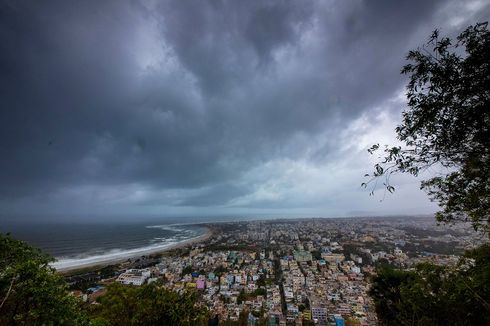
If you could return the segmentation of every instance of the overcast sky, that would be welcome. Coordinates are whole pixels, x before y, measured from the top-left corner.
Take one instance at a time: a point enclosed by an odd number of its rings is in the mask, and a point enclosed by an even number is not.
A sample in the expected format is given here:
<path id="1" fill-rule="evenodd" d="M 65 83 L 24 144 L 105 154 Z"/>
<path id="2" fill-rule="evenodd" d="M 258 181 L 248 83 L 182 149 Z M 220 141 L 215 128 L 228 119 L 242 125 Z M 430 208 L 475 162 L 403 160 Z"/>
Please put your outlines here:
<path id="1" fill-rule="evenodd" d="M 374 143 L 394 143 L 394 129 L 405 106 L 404 87 L 406 81 L 400 72 L 407 51 L 424 43 L 433 29 L 440 28 L 443 34 L 454 35 L 469 25 L 490 18 L 490 1 L 480 0 L 429 1 L 425 0 L 395 1 L 358 0 L 348 1 L 185 1 L 31 1 L 0 1 L 0 214 L 142 215 L 285 214 L 329 216 L 432 213 L 436 208 L 419 189 L 419 180 L 406 176 L 395 178 L 396 193 L 384 197 L 380 190 L 373 199 L 360 185 L 375 160 L 365 150 Z"/>

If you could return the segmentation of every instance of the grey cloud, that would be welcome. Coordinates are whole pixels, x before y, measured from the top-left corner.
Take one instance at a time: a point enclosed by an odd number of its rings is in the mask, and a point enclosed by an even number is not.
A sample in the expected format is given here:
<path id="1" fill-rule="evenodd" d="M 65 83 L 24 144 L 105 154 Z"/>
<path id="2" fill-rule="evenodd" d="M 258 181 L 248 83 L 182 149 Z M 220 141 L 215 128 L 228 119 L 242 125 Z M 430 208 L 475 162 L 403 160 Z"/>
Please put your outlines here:
<path id="1" fill-rule="evenodd" d="M 189 196 L 177 204 L 180 206 L 219 206 L 227 203 L 231 200 L 235 198 L 246 194 L 253 189 L 249 186 L 241 187 L 236 185 L 230 184 L 218 184 L 213 186 L 208 189 L 204 189 L 200 194 Z"/>
<path id="2" fill-rule="evenodd" d="M 248 172 L 274 159 L 307 159 L 313 164 L 339 158 L 338 134 L 354 120 L 388 98 L 404 84 L 399 72 L 406 50 L 421 43 L 434 26 L 436 13 L 450 1 L 359 1 L 355 2 L 317 1 L 167 1 L 156 4 L 143 1 L 46 1 L 2 1 L 0 8 L 0 200 L 7 201 L 59 193 L 68 188 L 100 187 L 104 189 L 139 184 L 154 192 L 144 204 L 150 205 L 201 206 L 225 205 L 257 189 L 257 181 L 245 180 Z M 174 192 L 179 198 L 157 196 L 160 191 Z"/>
<path id="3" fill-rule="evenodd" d="M 313 11 L 312 3 L 308 1 L 297 2 L 289 1 L 244 1 L 240 2 L 218 1 L 181 1 L 179 2 L 165 2 L 159 7 L 161 25 L 165 36 L 175 50 L 180 60 L 198 79 L 203 90 L 219 97 L 231 87 L 238 87 L 255 73 L 260 73 L 259 69 L 263 69 L 271 57 L 273 51 L 283 46 L 294 44 L 311 18 Z"/>

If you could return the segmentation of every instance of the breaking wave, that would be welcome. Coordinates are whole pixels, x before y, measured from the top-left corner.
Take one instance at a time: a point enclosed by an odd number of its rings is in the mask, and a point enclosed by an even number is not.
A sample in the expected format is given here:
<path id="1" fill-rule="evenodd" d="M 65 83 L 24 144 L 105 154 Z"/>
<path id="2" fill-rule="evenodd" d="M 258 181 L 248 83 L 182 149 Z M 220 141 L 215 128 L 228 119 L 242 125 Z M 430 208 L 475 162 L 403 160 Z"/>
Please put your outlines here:
<path id="1" fill-rule="evenodd" d="M 119 262 L 131 258 L 139 257 L 164 250 L 181 243 L 199 238 L 203 233 L 196 229 L 188 229 L 172 225 L 152 225 L 145 228 L 156 228 L 173 232 L 173 236 L 165 237 L 159 236 L 148 239 L 148 245 L 135 248 L 121 249 L 123 248 L 104 250 L 94 250 L 85 253 L 72 256 L 57 257 L 57 260 L 50 265 L 58 270 L 66 270 L 91 266 L 111 262 Z"/>

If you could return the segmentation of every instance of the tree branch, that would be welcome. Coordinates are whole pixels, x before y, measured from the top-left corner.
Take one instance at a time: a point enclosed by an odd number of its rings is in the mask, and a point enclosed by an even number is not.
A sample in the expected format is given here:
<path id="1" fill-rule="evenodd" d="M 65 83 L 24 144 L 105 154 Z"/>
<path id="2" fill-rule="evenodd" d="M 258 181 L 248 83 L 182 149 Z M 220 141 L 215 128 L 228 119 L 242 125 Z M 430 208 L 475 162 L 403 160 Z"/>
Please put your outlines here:
<path id="1" fill-rule="evenodd" d="M 15 275 L 12 279 L 8 290 L 6 295 L 2 301 L 0 305 L 0 311 L 8 298 L 10 294 L 14 283 L 16 278 L 17 278 L 17 275 Z"/>

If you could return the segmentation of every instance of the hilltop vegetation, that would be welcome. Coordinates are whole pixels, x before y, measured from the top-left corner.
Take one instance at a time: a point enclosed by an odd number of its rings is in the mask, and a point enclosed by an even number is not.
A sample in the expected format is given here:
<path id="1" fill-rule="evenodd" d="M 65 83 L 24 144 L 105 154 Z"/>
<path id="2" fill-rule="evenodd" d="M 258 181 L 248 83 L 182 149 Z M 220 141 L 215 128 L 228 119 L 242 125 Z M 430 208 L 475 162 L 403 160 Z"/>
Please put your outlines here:
<path id="1" fill-rule="evenodd" d="M 184 292 L 180 294 L 161 288 L 157 282 L 139 287 L 127 286 L 115 283 L 109 286 L 106 294 L 99 299 L 99 305 L 89 305 L 69 294 L 68 287 L 63 277 L 48 264 L 54 260 L 48 255 L 22 241 L 14 239 L 9 235 L 0 234 L 0 325 L 154 325 L 207 325 L 208 316 L 206 309 L 197 306 L 194 292 Z"/>
<path id="2" fill-rule="evenodd" d="M 414 271 L 404 271 L 386 267 L 379 268 L 374 278 L 370 294 L 374 300 L 378 317 L 381 324 L 387 325 L 490 325 L 489 303 L 490 293 L 490 245 L 485 245 L 477 249 L 468 252 L 456 267 L 439 266 L 429 263 L 419 264 Z"/>
<path id="3" fill-rule="evenodd" d="M 397 137 L 405 146 L 384 147 L 384 157 L 381 162 L 375 165 L 371 181 L 378 182 L 381 176 L 387 191 L 392 192 L 396 189 L 390 184 L 390 176 L 395 173 L 406 173 L 417 176 L 435 167 L 439 173 L 431 173 L 432 177 L 421 182 L 421 188 L 426 190 L 431 199 L 439 204 L 441 209 L 436 215 L 437 220 L 443 222 L 470 222 L 476 230 L 490 234 L 490 63 L 490 33 L 487 22 L 470 26 L 457 37 L 456 41 L 440 36 L 438 30 L 434 31 L 427 44 L 416 50 L 409 52 L 407 58 L 410 62 L 402 68 L 402 74 L 410 75 L 407 90 L 408 107 L 403 113 L 402 124 L 396 128 Z M 368 150 L 373 153 L 380 149 L 379 143 Z"/>
<path id="4" fill-rule="evenodd" d="M 58 275 L 48 264 L 54 260 L 43 252 L 7 235 L 0 234 L 0 325 L 30 325 L 53 324 L 83 325 L 89 323 L 78 300 L 68 294 L 67 286 L 62 276 Z"/>
<path id="5" fill-rule="evenodd" d="M 385 147 L 386 156 L 381 163 L 376 164 L 372 182 L 384 176 L 384 184 L 388 192 L 394 192 L 394 187 L 389 184 L 389 177 L 394 173 L 407 173 L 417 176 L 434 165 L 446 169 L 447 174 L 438 174 L 421 183 L 421 188 L 426 190 L 432 200 L 437 202 L 442 209 L 435 215 L 439 222 L 468 222 L 487 239 L 490 232 L 490 36 L 487 22 L 468 27 L 460 34 L 455 42 L 446 37 L 440 38 L 438 30 L 434 32 L 426 45 L 408 54 L 407 59 L 411 61 L 403 69 L 401 73 L 411 75 L 407 88 L 408 109 L 403 112 L 403 123 L 396 128 L 398 139 L 405 143 L 405 147 Z M 378 269 L 370 293 L 374 300 L 380 324 L 386 325 L 490 325 L 490 246 L 486 244 L 468 252 L 456 267 L 439 266 L 427 263 L 419 265 L 414 271 L 397 270 L 385 267 Z M 380 148 L 375 144 L 369 151 L 373 153 Z"/>

